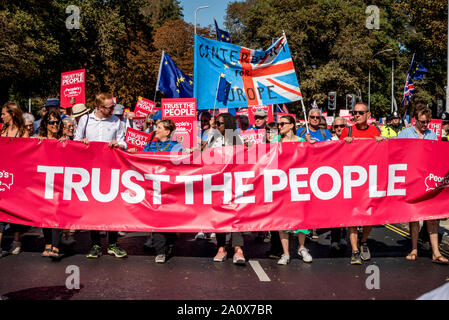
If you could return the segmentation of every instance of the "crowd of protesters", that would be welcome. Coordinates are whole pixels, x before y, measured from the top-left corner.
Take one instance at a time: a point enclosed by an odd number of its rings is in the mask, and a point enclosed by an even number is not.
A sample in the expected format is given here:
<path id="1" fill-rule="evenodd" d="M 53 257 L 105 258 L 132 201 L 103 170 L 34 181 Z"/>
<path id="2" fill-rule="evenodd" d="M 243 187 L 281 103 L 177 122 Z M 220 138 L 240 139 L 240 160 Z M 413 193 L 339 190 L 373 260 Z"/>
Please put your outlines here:
<path id="1" fill-rule="evenodd" d="M 305 126 L 298 125 L 292 115 L 282 115 L 278 122 L 268 122 L 268 113 L 262 108 L 255 112 L 255 124 L 250 126 L 248 116 L 236 117 L 229 113 L 221 113 L 215 116 L 207 111 L 201 112 L 198 117 L 200 126 L 198 147 L 202 150 L 224 146 L 245 145 L 246 141 L 238 134 L 243 130 L 261 129 L 265 131 L 263 143 L 284 143 L 302 141 L 312 144 L 332 140 L 343 140 L 347 143 L 352 143 L 356 139 L 373 139 L 379 142 L 389 138 L 404 139 L 408 138 L 438 140 L 435 132 L 427 127 L 432 117 L 431 110 L 421 102 L 415 105 L 415 113 L 416 121 L 414 125 L 405 125 L 396 112 L 388 116 L 386 123 L 381 130 L 377 125 L 367 124 L 371 115 L 367 105 L 359 101 L 354 107 L 353 114 L 354 126 L 349 126 L 344 118 L 337 116 L 329 127 L 319 109 L 311 109 Z M 76 104 L 69 108 L 61 108 L 57 98 L 49 98 L 41 111 L 41 119 L 36 121 L 33 115 L 23 112 L 15 102 L 8 102 L 3 105 L 1 112 L 2 126 L 0 132 L 1 137 L 19 138 L 53 139 L 61 141 L 74 140 L 88 145 L 90 141 L 107 142 L 110 148 L 119 148 L 130 153 L 136 153 L 136 148 L 128 148 L 124 138 L 127 127 L 136 128 L 133 122 L 134 114 L 130 112 L 124 112 L 124 106 L 115 103 L 111 94 L 101 93 L 96 96 L 92 110 L 81 104 Z M 306 247 L 306 237 L 317 238 L 317 230 L 279 230 L 259 233 L 258 236 L 270 242 L 270 250 L 266 253 L 269 258 L 278 259 L 278 264 L 287 265 L 290 261 L 289 240 L 292 233 L 297 235 L 299 244 L 297 254 L 304 262 L 312 263 L 312 253 Z M 346 228 L 331 228 L 331 252 L 343 252 L 347 246 L 346 238 L 348 233 L 351 250 L 350 263 L 357 265 L 372 258 L 367 241 L 373 226 L 353 227 Z M 152 134 L 152 140 L 143 148 L 143 152 L 158 152 L 185 151 L 179 141 L 172 140 L 176 125 L 171 119 L 161 119 L 161 110 L 146 115 L 142 131 Z M 61 239 L 70 240 L 75 230 L 64 230 L 43 228 L 44 244 L 42 256 L 58 259 L 62 257 L 60 250 Z M 144 246 L 154 246 L 156 253 L 155 262 L 164 263 L 170 256 L 177 237 L 175 233 L 159 232 L 151 234 Z M 445 264 L 449 262 L 439 251 L 438 236 L 438 220 L 428 220 L 424 225 L 423 241 L 432 251 L 432 262 Z M 207 234 L 200 232 L 194 238 L 198 240 L 216 237 L 217 252 L 212 261 L 223 262 L 228 256 L 226 239 L 227 233 Z M 19 225 L 9 225 L 13 233 L 13 240 L 9 252 L 1 251 L 1 243 L 6 224 L 0 221 L 0 257 L 9 254 L 19 254 L 21 250 L 20 234 L 27 228 Z M 244 238 L 242 232 L 235 232 L 228 235 L 233 248 L 233 263 L 245 265 L 246 261 L 244 254 Z M 119 231 L 107 231 L 108 241 L 107 253 L 118 258 L 126 257 L 127 253 L 118 244 Z M 418 258 L 417 246 L 419 234 L 419 222 L 409 222 L 412 249 L 405 259 L 413 261 Z M 90 231 L 91 247 L 86 258 L 98 258 L 102 255 L 100 231 Z M 443 123 L 442 141 L 447 141 L 449 134 L 449 113 L 442 113 Z M 359 229 L 363 230 L 359 240 Z"/>

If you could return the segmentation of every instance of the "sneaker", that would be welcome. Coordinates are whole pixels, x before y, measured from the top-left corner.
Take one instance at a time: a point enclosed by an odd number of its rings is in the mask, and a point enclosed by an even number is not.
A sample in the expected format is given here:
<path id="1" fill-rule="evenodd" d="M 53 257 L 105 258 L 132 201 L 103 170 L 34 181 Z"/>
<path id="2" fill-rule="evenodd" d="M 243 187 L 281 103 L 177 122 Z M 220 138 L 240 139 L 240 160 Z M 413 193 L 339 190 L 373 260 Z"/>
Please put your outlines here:
<path id="1" fill-rule="evenodd" d="M 110 245 L 109 244 L 107 253 L 111 255 L 116 255 L 114 256 L 118 258 L 122 258 L 128 255 L 127 254 L 123 249 L 121 249 L 117 242 L 114 244 Z"/>
<path id="2" fill-rule="evenodd" d="M 290 258 L 289 254 L 282 254 L 281 258 L 278 260 L 277 264 L 280 265 L 286 265 L 290 262 Z"/>
<path id="3" fill-rule="evenodd" d="M 197 233 L 195 236 L 195 240 L 205 240 L 206 238 L 206 237 L 205 233 L 201 232 Z"/>
<path id="4" fill-rule="evenodd" d="M 312 239 L 318 239 L 319 237 L 317 233 L 317 230 L 316 229 L 312 229 L 311 236 Z"/>
<path id="5" fill-rule="evenodd" d="M 299 250 L 298 248 L 298 255 L 303 258 L 302 259 L 303 261 L 309 263 L 313 261 L 312 257 L 309 252 L 308 249 L 304 248 L 300 248 Z"/>
<path id="6" fill-rule="evenodd" d="M 351 261 L 350 263 L 354 265 L 355 264 L 359 265 L 361 264 L 360 253 L 359 251 L 354 251 L 353 253 L 352 251 Z"/>
<path id="7" fill-rule="evenodd" d="M 94 245 L 91 249 L 86 257 L 89 258 L 97 258 L 101 256 L 102 255 L 102 251 L 100 246 L 96 245 Z"/>
<path id="8" fill-rule="evenodd" d="M 239 265 L 245 265 L 246 263 L 246 261 L 243 255 L 244 254 L 234 254 L 233 259 L 233 263 Z"/>
<path id="9" fill-rule="evenodd" d="M 21 243 L 17 241 L 13 241 L 10 247 L 10 253 L 14 255 L 18 255 L 21 251 Z"/>
<path id="10" fill-rule="evenodd" d="M 158 263 L 165 263 L 166 261 L 166 255 L 164 254 L 160 254 L 155 257 L 155 262 Z"/>
<path id="11" fill-rule="evenodd" d="M 365 243 L 361 243 L 360 247 L 361 251 L 361 252 L 360 256 L 363 261 L 371 260 L 369 259 L 371 258 L 370 251 L 366 242 Z"/>

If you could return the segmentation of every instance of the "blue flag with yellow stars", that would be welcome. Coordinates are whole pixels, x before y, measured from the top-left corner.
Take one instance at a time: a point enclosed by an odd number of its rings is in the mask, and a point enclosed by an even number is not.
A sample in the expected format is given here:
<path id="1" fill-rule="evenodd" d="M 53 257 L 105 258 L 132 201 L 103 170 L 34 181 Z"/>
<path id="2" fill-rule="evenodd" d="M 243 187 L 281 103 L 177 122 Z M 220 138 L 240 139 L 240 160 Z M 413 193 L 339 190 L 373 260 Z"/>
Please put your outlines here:
<path id="1" fill-rule="evenodd" d="M 193 79 L 185 75 L 176 65 L 169 55 L 163 51 L 161 61 L 157 83 L 157 89 L 165 94 L 169 98 L 193 98 Z"/>
<path id="2" fill-rule="evenodd" d="M 224 103 L 222 104 L 226 106 L 227 106 L 227 103 L 231 86 L 231 83 L 227 81 L 226 80 L 224 76 L 225 75 L 220 75 L 219 80 L 219 82 L 217 92 L 217 98 L 216 96 L 217 101 Z"/>
<path id="3" fill-rule="evenodd" d="M 419 81 L 423 80 L 425 74 L 429 72 L 427 68 L 424 67 L 421 63 L 414 60 L 414 56 L 413 56 L 411 65 L 409 71 L 409 75 L 411 79 Z"/>
<path id="4" fill-rule="evenodd" d="M 214 19 L 216 30 L 217 40 L 223 42 L 231 43 L 231 39 L 230 34 L 226 31 L 222 30 L 219 28 L 217 23 L 215 19 Z"/>

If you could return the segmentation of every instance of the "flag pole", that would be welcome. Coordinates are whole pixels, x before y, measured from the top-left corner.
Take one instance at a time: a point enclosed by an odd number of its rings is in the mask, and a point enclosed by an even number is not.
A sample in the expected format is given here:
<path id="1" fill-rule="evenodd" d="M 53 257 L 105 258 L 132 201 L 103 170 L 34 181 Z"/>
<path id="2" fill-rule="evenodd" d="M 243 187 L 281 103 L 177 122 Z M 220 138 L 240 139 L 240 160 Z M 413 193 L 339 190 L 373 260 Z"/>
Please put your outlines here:
<path id="1" fill-rule="evenodd" d="M 300 87 L 299 89 L 300 94 L 301 92 L 301 99 L 302 109 L 303 111 L 306 124 L 307 135 L 308 134 L 310 134 L 309 129 L 308 121 L 307 119 L 305 106 L 303 100 L 303 98 Z"/>
<path id="2" fill-rule="evenodd" d="M 159 69 L 157 81 L 155 90 L 153 102 L 157 102 L 154 100 L 156 100 L 156 96 L 158 89 L 160 78 L 162 66 L 163 61 L 163 57 L 165 52 L 163 49 L 161 56 L 160 68 Z"/>
<path id="3" fill-rule="evenodd" d="M 220 81 L 221 75 L 219 75 L 218 80 L 216 91 L 214 103 L 213 116 L 215 117 L 216 101 L 217 101 L 218 89 Z"/>

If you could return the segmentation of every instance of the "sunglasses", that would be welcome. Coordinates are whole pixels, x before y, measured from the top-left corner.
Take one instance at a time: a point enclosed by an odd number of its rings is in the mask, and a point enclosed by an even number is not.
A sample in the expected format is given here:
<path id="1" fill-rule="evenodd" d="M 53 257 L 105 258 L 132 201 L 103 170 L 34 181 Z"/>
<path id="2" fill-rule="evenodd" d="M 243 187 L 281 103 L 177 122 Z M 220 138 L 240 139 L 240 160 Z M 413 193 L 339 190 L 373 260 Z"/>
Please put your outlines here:
<path id="1" fill-rule="evenodd" d="M 422 125 L 426 125 L 432 121 L 430 120 L 418 120 L 418 122 Z"/>
<path id="2" fill-rule="evenodd" d="M 255 116 L 255 120 L 261 120 L 265 119 L 265 117 L 259 116 Z"/>
<path id="3" fill-rule="evenodd" d="M 226 124 L 224 122 L 216 121 L 216 125 L 219 126 Z"/>
<path id="4" fill-rule="evenodd" d="M 278 122 L 278 127 L 282 127 L 287 124 L 291 124 L 293 123 L 284 122 L 280 122 L 279 124 Z"/>
<path id="5" fill-rule="evenodd" d="M 61 122 L 57 120 L 55 121 L 48 121 L 48 124 L 51 125 L 59 124 Z"/>
<path id="6" fill-rule="evenodd" d="M 113 105 L 108 107 L 104 106 L 101 106 L 104 108 L 110 111 L 111 110 L 114 108 L 115 108 L 115 104 Z"/>
<path id="7" fill-rule="evenodd" d="M 354 111 L 354 115 L 358 115 L 356 114 L 360 115 L 364 115 L 368 112 L 366 111 Z"/>
<path id="8" fill-rule="evenodd" d="M 334 128 L 344 128 L 347 126 L 343 124 L 341 125 L 334 125 Z"/>
<path id="9" fill-rule="evenodd" d="M 318 116 L 309 116 L 310 119 L 319 119 L 322 117 Z"/>

